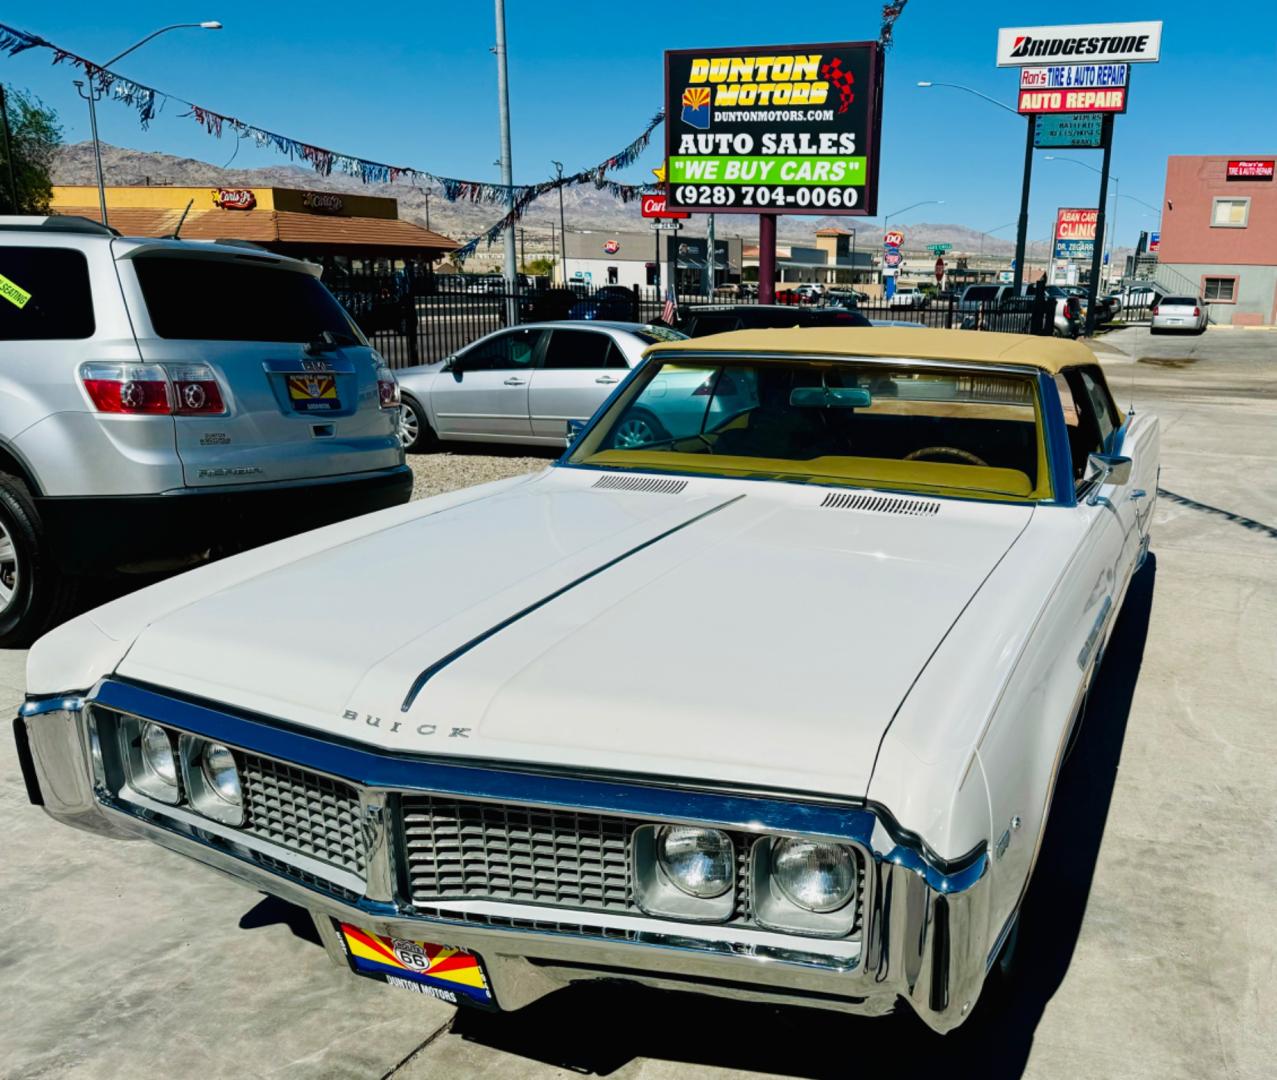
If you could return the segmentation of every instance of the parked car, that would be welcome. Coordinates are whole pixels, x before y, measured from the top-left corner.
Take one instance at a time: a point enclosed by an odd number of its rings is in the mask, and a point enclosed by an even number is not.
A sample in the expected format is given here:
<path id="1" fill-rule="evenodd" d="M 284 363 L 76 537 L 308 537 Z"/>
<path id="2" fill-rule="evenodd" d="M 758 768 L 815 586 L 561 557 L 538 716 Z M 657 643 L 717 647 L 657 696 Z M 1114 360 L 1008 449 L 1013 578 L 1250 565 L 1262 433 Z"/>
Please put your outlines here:
<path id="1" fill-rule="evenodd" d="M 927 296 L 915 286 L 898 286 L 888 302 L 890 306 L 917 309 L 927 307 Z"/>
<path id="2" fill-rule="evenodd" d="M 638 296 L 633 290 L 620 286 L 603 286 L 589 296 L 578 300 L 567 310 L 567 319 L 602 320 L 633 322 L 638 321 Z"/>
<path id="3" fill-rule="evenodd" d="M 1151 319 L 1150 332 L 1154 334 L 1169 332 L 1204 332 L 1209 321 L 1207 305 L 1198 297 L 1184 295 L 1161 297 L 1150 310 Z"/>
<path id="4" fill-rule="evenodd" d="M 944 330 L 763 330 L 657 345 L 553 467 L 319 530 L 167 581 L 64 625 L 33 648 L 15 737 L 28 795 L 56 819 L 101 836 L 149 840 L 306 910 L 339 968 L 461 1005 L 517 1010 L 561 986 L 599 979 L 880 1016 L 903 1002 L 938 1032 L 970 1018 L 987 980 L 1013 971 L 1018 921 L 1062 767 L 1131 580 L 1148 550 L 1160 449 L 1156 416 L 1120 414 L 1091 352 L 1076 342 Z M 636 408 L 655 413 L 677 437 L 634 449 L 617 437 Z M 696 424 L 659 387 L 671 374 L 711 386 Z M 725 376 L 747 407 L 710 410 Z M 1048 919 L 1024 933 L 1056 934 Z"/>
<path id="5" fill-rule="evenodd" d="M 972 284 L 964 288 L 957 304 L 957 311 L 965 313 L 974 313 L 985 307 L 994 306 L 1007 297 L 1017 295 L 1014 285 Z"/>
<path id="6" fill-rule="evenodd" d="M 683 306 L 679 313 L 678 329 L 691 338 L 742 329 L 832 326 L 866 327 L 871 322 L 858 312 L 837 308 L 823 308 L 811 309 L 777 305 L 717 304 Z"/>
<path id="7" fill-rule="evenodd" d="M 1064 286 L 1054 285 L 1045 285 L 1044 290 L 1053 307 L 1052 318 L 1054 336 L 1076 338 L 1085 330 L 1085 310 L 1084 306 L 1085 294 L 1079 297 L 1077 291 Z M 1022 285 L 1021 296 L 1031 300 L 1036 296 L 1036 283 Z"/>
<path id="8" fill-rule="evenodd" d="M 792 291 L 797 300 L 802 303 L 816 303 L 820 301 L 826 292 L 825 286 L 818 283 L 800 283 Z"/>
<path id="9" fill-rule="evenodd" d="M 564 320 L 524 325 L 491 333 L 442 361 L 398 370 L 401 407 L 399 434 L 406 451 L 434 450 L 440 440 L 563 446 L 572 421 L 586 421 L 639 361 L 644 349 L 653 343 L 684 335 L 663 326 L 601 320 L 582 322 Z"/>
<path id="10" fill-rule="evenodd" d="M 395 377 L 319 279 L 319 267 L 243 245 L 125 238 L 97 223 L 74 217 L 0 217 L 0 272 L 7 284 L 0 307 L 0 646 L 24 645 L 70 610 L 82 579 L 127 571 L 148 572 L 188 565 L 214 552 L 279 537 L 408 500 L 412 483 L 396 434 L 399 406 Z"/>

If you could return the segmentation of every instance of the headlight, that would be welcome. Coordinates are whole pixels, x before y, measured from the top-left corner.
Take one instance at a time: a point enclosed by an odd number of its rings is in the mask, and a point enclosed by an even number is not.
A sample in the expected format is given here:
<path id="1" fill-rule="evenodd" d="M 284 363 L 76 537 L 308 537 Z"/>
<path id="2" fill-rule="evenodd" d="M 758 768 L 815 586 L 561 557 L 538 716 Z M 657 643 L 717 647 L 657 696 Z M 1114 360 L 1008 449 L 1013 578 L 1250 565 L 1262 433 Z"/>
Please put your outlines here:
<path id="1" fill-rule="evenodd" d="M 129 787 L 134 791 L 149 798 L 172 805 L 180 803 L 182 799 L 178 758 L 173 742 L 174 734 L 160 724 L 129 717 L 122 719 L 118 729 L 118 743 Z"/>
<path id="2" fill-rule="evenodd" d="M 239 777 L 234 757 L 231 751 L 223 745 L 212 743 L 205 745 L 201 755 L 201 768 L 205 779 L 212 793 L 231 805 L 238 806 L 243 802 Z"/>
<path id="3" fill-rule="evenodd" d="M 193 809 L 207 818 L 236 827 L 244 823 L 245 815 L 242 785 L 235 754 L 228 746 L 183 733 L 180 742 L 180 758 L 189 802 Z"/>
<path id="4" fill-rule="evenodd" d="M 140 746 L 143 763 L 150 773 L 162 783 L 176 789 L 178 782 L 178 772 L 176 758 L 168 732 L 158 724 L 147 721 L 142 726 L 140 737 Z"/>
<path id="5" fill-rule="evenodd" d="M 670 880 L 684 893 L 702 899 L 710 899 L 721 896 L 732 886 L 735 874 L 735 854 L 731 838 L 719 830 L 684 826 L 672 826 L 660 829 L 657 839 L 657 852 L 660 865 Z"/>
<path id="6" fill-rule="evenodd" d="M 772 872 L 775 883 L 786 898 L 796 906 L 810 912 L 827 913 L 841 908 L 851 900 L 855 892 L 857 877 L 855 861 L 848 849 L 838 844 L 790 838 L 776 844 L 772 853 Z"/>

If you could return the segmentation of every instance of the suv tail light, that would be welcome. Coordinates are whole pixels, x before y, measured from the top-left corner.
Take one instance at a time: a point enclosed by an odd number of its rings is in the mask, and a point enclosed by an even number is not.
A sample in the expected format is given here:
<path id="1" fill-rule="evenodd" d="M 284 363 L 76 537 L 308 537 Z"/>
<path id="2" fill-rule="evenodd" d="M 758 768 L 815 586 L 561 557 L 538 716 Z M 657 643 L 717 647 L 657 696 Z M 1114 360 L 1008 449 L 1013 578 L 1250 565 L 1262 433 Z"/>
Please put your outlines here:
<path id="1" fill-rule="evenodd" d="M 377 365 L 377 380 L 379 404 L 382 409 L 390 410 L 399 408 L 401 403 L 401 396 L 398 382 L 391 369 L 379 355 L 374 354 Z"/>
<path id="2" fill-rule="evenodd" d="M 167 368 L 160 364 L 92 362 L 81 365 L 80 376 L 95 409 L 107 413 L 141 415 L 200 415 L 221 414 L 226 411 L 220 388 L 210 367 L 205 364 L 176 364 Z"/>
<path id="3" fill-rule="evenodd" d="M 1193 312 L 1193 317 L 1200 317 L 1200 308 L 1197 306 L 1195 306 Z"/>
<path id="4" fill-rule="evenodd" d="M 135 363 L 109 363 L 93 362 L 81 366 L 81 379 L 95 407 L 101 412 L 125 414 L 170 414 L 172 410 L 169 393 L 169 381 L 166 373 L 160 365 Z"/>
<path id="5" fill-rule="evenodd" d="M 221 414 L 226 411 L 218 384 L 211 368 L 205 364 L 168 365 L 167 371 L 172 383 L 175 406 L 174 411 L 176 415 L 200 415 Z"/>
<path id="6" fill-rule="evenodd" d="M 1151 315 L 1155 316 L 1159 314 L 1159 305 L 1154 305 L 1151 309 Z"/>

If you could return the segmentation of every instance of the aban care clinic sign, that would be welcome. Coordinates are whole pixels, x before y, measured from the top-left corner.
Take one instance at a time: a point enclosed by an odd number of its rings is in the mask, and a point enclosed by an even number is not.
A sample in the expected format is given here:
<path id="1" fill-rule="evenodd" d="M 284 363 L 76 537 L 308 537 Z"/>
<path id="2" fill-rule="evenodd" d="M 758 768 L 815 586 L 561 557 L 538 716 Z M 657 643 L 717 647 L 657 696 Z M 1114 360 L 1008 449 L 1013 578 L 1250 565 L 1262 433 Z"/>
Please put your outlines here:
<path id="1" fill-rule="evenodd" d="M 1056 260 L 1075 262 L 1088 262 L 1093 258 L 1098 212 L 1096 208 L 1060 208 L 1057 213 L 1057 220 L 1054 239 L 1054 256 Z"/>
<path id="2" fill-rule="evenodd" d="M 864 42 L 665 52 L 667 180 L 671 210 L 721 213 L 876 214 L 882 59 L 879 43 Z"/>

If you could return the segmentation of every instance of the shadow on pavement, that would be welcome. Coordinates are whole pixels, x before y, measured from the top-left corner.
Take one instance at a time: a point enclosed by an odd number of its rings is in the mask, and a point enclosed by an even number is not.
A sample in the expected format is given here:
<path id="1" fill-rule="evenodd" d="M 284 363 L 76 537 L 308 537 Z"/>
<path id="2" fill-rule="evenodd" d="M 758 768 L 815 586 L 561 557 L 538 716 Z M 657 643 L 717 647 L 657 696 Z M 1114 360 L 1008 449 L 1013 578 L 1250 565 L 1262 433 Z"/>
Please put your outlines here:
<path id="1" fill-rule="evenodd" d="M 902 1004 L 890 1018 L 866 1019 L 805 1009 L 748 1004 L 598 981 L 573 985 L 511 1015 L 460 1010 L 451 1034 L 493 1049 L 584 1074 L 607 1075 L 639 1057 L 791 1076 L 918 1075 L 935 1070 L 952 1074 L 955 1061 L 963 1062 L 963 1074 L 999 1080 L 1013 1080 L 1024 1073 L 1039 1019 L 1067 973 L 1085 914 L 1146 639 L 1156 572 L 1154 556 L 1132 582 L 1090 697 L 1079 739 L 1061 775 L 1035 875 L 1023 906 L 1014 977 L 1002 984 L 992 979 L 968 1023 L 946 1037 L 933 1034 Z"/>
<path id="2" fill-rule="evenodd" d="M 1159 487 L 1158 495 L 1176 504 L 1217 516 L 1248 529 L 1265 535 L 1272 539 L 1277 539 L 1277 528 L 1233 512 L 1209 505 Z"/>
<path id="3" fill-rule="evenodd" d="M 295 937 L 312 944 L 322 947 L 322 943 L 309 912 L 305 909 L 272 896 L 264 896 L 255 906 L 241 916 L 238 925 L 241 930 L 251 930 L 277 925 L 285 925 Z"/>

